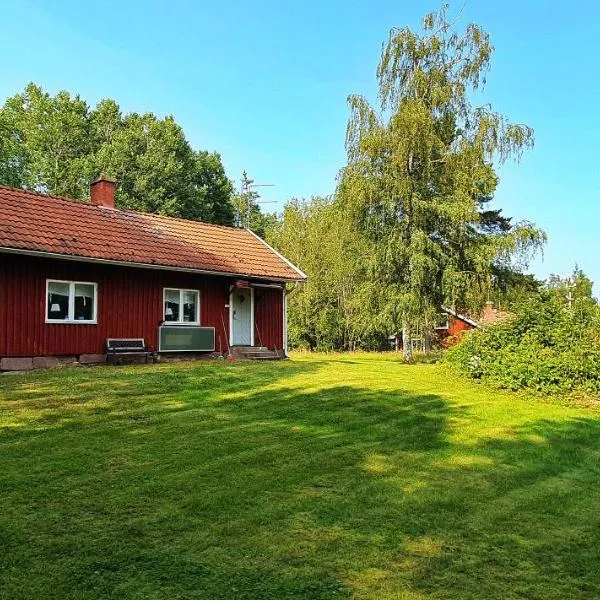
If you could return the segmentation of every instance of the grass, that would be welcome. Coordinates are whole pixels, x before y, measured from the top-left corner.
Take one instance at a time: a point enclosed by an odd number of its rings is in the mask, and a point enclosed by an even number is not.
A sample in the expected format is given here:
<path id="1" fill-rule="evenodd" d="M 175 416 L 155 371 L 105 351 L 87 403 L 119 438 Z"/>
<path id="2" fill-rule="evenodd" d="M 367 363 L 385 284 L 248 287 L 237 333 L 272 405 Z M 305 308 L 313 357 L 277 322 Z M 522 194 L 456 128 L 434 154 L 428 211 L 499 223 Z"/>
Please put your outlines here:
<path id="1" fill-rule="evenodd" d="M 0 377 L 0 599 L 202 598 L 221 599 L 354 598 L 392 599 L 451 598 L 599 598 L 600 590 L 600 412 L 594 408 L 522 397 L 447 378 L 441 365 L 401 365 L 394 356 L 358 355 L 344 356 L 304 355 L 287 362 L 266 364 L 209 362 L 62 370 Z"/>

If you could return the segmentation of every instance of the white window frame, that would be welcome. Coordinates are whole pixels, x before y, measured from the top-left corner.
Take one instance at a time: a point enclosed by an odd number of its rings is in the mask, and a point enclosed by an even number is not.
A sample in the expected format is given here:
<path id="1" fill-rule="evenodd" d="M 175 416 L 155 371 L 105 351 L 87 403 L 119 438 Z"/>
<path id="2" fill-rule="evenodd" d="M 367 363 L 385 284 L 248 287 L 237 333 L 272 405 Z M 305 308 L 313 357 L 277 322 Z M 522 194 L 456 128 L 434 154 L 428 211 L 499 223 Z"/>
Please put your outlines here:
<path id="1" fill-rule="evenodd" d="M 440 316 L 445 316 L 445 322 L 443 325 L 439 325 L 433 328 L 436 330 L 448 330 L 450 326 L 448 313 L 442 312 L 441 311 Z"/>
<path id="2" fill-rule="evenodd" d="M 165 326 L 199 326 L 201 322 L 201 297 L 200 290 L 196 289 L 191 289 L 171 287 L 165 287 L 163 290 L 162 317 Z M 166 295 L 167 291 L 172 291 L 179 292 L 179 299 L 180 309 L 179 320 L 175 321 L 167 321 L 166 318 L 165 311 Z M 183 293 L 190 292 L 197 294 L 197 317 L 195 321 L 185 321 L 181 320 L 183 317 Z"/>
<path id="3" fill-rule="evenodd" d="M 98 284 L 94 282 L 47 279 L 46 284 L 45 317 L 45 323 L 50 324 L 90 325 L 97 325 L 98 303 Z M 48 317 L 49 311 L 49 283 L 69 284 L 68 319 L 52 319 Z M 94 287 L 93 316 L 92 320 L 86 320 L 74 319 L 75 305 L 75 285 L 89 285 Z"/>

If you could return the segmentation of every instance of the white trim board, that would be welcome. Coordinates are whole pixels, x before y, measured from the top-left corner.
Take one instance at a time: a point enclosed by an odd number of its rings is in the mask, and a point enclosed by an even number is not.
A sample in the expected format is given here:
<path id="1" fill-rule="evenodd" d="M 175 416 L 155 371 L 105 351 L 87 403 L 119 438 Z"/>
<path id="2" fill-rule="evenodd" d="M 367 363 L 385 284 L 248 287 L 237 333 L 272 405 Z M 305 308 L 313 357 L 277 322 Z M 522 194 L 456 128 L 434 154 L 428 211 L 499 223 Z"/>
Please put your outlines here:
<path id="1" fill-rule="evenodd" d="M 5 247 L 0 247 L 0 253 L 13 254 L 46 258 L 53 258 L 63 260 L 93 264 L 102 264 L 146 269 L 190 273 L 224 277 L 234 277 L 244 279 L 267 281 L 288 282 L 301 282 L 305 280 L 301 278 L 296 279 L 292 278 L 274 277 L 263 275 L 250 275 L 246 273 L 242 273 L 197 269 L 155 264 L 141 263 L 77 256 L 33 250 L 20 249 Z"/>
<path id="2" fill-rule="evenodd" d="M 246 230 L 251 234 L 258 240 L 266 246 L 290 267 L 298 273 L 302 278 L 301 280 L 290 279 L 290 281 L 303 281 L 308 279 L 307 275 L 290 261 L 281 254 L 274 248 L 263 239 L 248 228 Z"/>
<path id="3" fill-rule="evenodd" d="M 478 323 L 466 316 L 458 313 L 454 310 L 442 305 L 441 310 L 475 327 L 479 327 Z"/>
<path id="4" fill-rule="evenodd" d="M 283 305 L 282 309 L 283 315 L 283 347 L 284 355 L 287 359 L 288 355 L 288 324 L 287 326 L 288 306 L 287 291 L 285 288 L 282 290 L 283 300 Z"/>
<path id="5" fill-rule="evenodd" d="M 255 293 L 255 289 L 251 287 L 251 321 L 250 325 L 251 329 L 251 346 L 255 346 Z"/>

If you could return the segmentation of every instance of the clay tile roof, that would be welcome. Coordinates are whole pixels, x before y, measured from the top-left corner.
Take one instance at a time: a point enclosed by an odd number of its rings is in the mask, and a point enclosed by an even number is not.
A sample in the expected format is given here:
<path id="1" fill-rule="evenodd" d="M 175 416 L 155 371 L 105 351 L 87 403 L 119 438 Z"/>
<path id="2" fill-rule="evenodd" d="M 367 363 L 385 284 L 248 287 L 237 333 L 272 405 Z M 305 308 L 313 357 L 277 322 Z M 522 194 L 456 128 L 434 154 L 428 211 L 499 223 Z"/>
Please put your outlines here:
<path id="1" fill-rule="evenodd" d="M 5 249 L 63 255 L 67 258 L 91 259 L 111 262 L 219 273 L 268 279 L 298 281 L 307 278 L 303 273 L 259 238 L 247 230 L 143 213 L 96 206 L 84 201 L 48 196 L 27 191 L 0 186 L 0 250 Z"/>
<path id="2" fill-rule="evenodd" d="M 479 320 L 479 324 L 482 326 L 506 322 L 507 320 L 511 319 L 513 315 L 509 312 L 498 310 L 494 310 L 494 312 L 484 312 Z"/>

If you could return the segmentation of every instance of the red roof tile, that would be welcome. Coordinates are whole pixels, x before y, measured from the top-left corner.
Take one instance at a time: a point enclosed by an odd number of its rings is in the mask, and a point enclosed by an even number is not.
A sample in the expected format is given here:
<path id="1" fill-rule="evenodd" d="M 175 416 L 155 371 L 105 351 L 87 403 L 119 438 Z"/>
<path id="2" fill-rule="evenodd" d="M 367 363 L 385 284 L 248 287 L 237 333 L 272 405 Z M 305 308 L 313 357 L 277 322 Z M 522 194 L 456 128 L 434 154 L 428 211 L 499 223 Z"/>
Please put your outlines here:
<path id="1" fill-rule="evenodd" d="M 202 271 L 278 280 L 304 280 L 305 275 L 255 235 L 247 230 L 143 213 L 96 206 L 84 201 L 48 196 L 0 186 L 0 249 L 20 250 L 63 255 L 68 258 L 78 258 Z"/>

